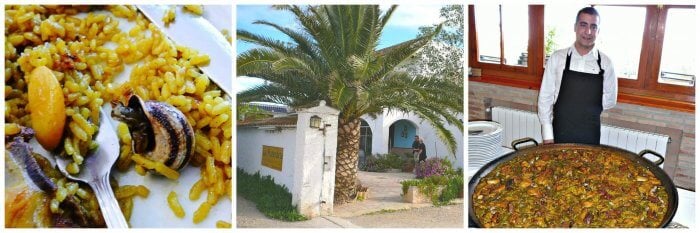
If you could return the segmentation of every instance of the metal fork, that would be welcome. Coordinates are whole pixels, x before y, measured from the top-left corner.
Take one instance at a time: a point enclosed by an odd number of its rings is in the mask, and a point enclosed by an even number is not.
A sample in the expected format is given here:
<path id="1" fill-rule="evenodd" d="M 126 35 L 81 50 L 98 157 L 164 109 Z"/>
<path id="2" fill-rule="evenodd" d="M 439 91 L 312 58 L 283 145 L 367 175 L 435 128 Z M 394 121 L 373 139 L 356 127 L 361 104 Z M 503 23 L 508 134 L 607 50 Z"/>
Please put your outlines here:
<path id="1" fill-rule="evenodd" d="M 128 225 L 119 206 L 109 182 L 109 175 L 113 165 L 119 157 L 119 147 L 118 138 L 114 129 L 109 120 L 109 115 L 102 110 L 100 112 L 100 125 L 96 140 L 99 145 L 94 153 L 86 157 L 79 174 L 71 174 L 66 171 L 66 166 L 72 162 L 72 160 L 59 156 L 55 156 L 59 169 L 67 178 L 77 181 L 81 181 L 88 184 L 93 190 L 97 198 L 104 219 L 108 228 L 128 228 Z"/>

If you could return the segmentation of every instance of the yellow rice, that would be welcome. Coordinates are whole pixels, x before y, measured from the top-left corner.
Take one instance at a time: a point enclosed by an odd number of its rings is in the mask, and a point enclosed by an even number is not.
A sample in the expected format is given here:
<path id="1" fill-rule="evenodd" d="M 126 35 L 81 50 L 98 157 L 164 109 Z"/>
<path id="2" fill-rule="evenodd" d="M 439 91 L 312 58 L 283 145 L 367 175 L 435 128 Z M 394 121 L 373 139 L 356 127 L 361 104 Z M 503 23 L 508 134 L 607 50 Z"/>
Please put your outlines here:
<path id="1" fill-rule="evenodd" d="M 219 228 L 232 228 L 232 224 L 228 222 L 221 220 L 220 220 L 216 222 L 216 227 Z"/>
<path id="2" fill-rule="evenodd" d="M 174 44 L 132 6 L 115 5 L 105 7 L 109 12 L 89 12 L 90 6 L 6 6 L 5 63 L 5 108 L 6 135 L 17 134 L 19 125 L 31 128 L 31 120 L 26 108 L 27 100 L 25 74 L 39 66 L 46 66 L 52 69 L 63 89 L 66 105 L 66 129 L 63 136 L 62 154 L 74 161 L 66 168 L 73 173 L 77 173 L 89 151 L 97 146 L 93 140 L 99 125 L 99 110 L 105 103 L 122 98 L 129 90 L 145 99 L 166 102 L 181 110 L 195 130 L 196 139 L 194 155 L 190 164 L 200 167 L 201 178 L 190 190 L 190 199 L 198 200 L 200 192 L 207 191 L 207 200 L 198 208 L 193 217 L 194 222 L 202 221 L 222 196 L 231 197 L 231 134 L 232 122 L 230 97 L 224 95 L 196 66 L 207 65 L 210 61 L 208 56 L 186 47 Z M 131 138 L 126 127 L 121 124 L 116 127 L 120 143 L 120 155 L 117 165 L 118 170 L 126 172 L 133 163 L 137 174 L 146 175 L 146 170 L 154 170 L 170 178 L 177 177 L 179 173 L 158 163 L 136 162 L 140 156 L 131 151 Z M 118 86 L 113 84 L 114 77 L 123 71 L 125 64 L 134 65 L 128 81 Z M 74 194 L 80 196 L 86 193 L 64 181 L 59 187 L 60 197 Z M 124 18 L 137 24 L 126 32 L 118 28 L 119 22 L 114 17 Z M 133 203 L 130 198 L 123 198 L 128 202 L 120 202 L 120 206 L 129 212 Z M 58 204 L 64 200 L 57 198 L 51 201 L 51 210 L 59 213 Z M 189 11 L 199 15 L 197 7 L 184 7 Z M 72 60 L 71 68 L 65 68 L 65 60 Z M 88 12 L 86 17 L 75 17 L 79 12 Z M 117 44 L 115 49 L 104 45 L 109 43 Z"/>
<path id="3" fill-rule="evenodd" d="M 202 15 L 203 13 L 203 9 L 202 5 L 184 5 L 183 8 L 184 10 L 192 13 L 198 15 Z"/>
<path id="4" fill-rule="evenodd" d="M 168 196 L 167 199 L 168 205 L 173 212 L 178 218 L 182 218 L 185 216 L 185 212 L 178 200 L 177 198 L 177 194 L 173 191 L 171 191 Z"/>

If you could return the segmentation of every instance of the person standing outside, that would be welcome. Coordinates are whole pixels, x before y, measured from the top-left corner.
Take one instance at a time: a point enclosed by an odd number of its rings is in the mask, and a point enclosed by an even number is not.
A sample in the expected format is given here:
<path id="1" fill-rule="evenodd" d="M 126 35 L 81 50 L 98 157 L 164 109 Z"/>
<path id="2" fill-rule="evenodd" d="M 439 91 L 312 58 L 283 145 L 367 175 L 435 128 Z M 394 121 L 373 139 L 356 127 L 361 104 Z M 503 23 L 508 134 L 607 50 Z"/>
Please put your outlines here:
<path id="1" fill-rule="evenodd" d="M 417 135 L 415 135 L 414 138 L 414 140 L 412 144 L 413 157 L 413 161 L 416 162 L 420 154 L 420 137 Z"/>
<path id="2" fill-rule="evenodd" d="M 542 127 L 542 136 L 545 144 L 554 143 L 580 143 L 598 145 L 600 141 L 600 131 L 601 127 L 600 116 L 603 110 L 612 108 L 616 105 L 618 84 L 611 59 L 596 47 L 595 41 L 600 29 L 600 16 L 594 7 L 585 7 L 578 12 L 574 26 L 576 37 L 574 44 L 570 47 L 555 51 L 547 62 L 538 98 L 538 114 Z"/>
<path id="3" fill-rule="evenodd" d="M 422 139 L 419 139 L 419 156 L 418 163 L 423 162 L 425 162 L 427 158 L 426 147 Z"/>

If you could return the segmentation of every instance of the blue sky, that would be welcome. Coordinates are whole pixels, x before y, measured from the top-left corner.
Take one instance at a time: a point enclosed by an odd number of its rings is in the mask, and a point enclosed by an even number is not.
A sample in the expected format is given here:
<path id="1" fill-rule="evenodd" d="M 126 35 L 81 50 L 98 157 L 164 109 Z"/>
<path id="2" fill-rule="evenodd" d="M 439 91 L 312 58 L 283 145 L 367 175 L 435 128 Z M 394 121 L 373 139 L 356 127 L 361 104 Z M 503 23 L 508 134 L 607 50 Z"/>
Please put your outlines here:
<path id="1" fill-rule="evenodd" d="M 442 5 L 420 5 L 412 4 L 410 5 L 401 5 L 396 9 L 391 18 L 385 27 L 378 46 L 379 49 L 406 41 L 415 38 L 419 31 L 419 27 L 424 26 L 430 26 L 441 22 L 439 11 Z M 295 28 L 299 28 L 291 13 L 273 9 L 268 5 L 238 5 L 236 12 L 237 21 L 236 26 L 237 30 L 244 30 L 263 35 L 276 39 L 288 41 L 285 35 L 268 26 L 252 24 L 257 20 L 266 20 L 286 27 Z M 260 84 L 259 79 L 238 77 L 236 80 L 235 88 L 237 92 Z M 236 53 L 239 54 L 254 47 L 255 45 L 248 43 L 236 41 Z M 381 5 L 380 7 L 383 11 L 388 9 L 389 5 Z"/>

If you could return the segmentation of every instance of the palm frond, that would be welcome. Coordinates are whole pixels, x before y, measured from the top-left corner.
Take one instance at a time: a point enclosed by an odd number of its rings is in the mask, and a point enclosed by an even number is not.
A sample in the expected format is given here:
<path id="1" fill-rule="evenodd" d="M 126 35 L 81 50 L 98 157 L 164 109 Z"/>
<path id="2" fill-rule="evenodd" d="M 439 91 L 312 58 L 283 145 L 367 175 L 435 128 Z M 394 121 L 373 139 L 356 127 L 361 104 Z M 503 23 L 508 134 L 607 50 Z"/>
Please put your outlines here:
<path id="1" fill-rule="evenodd" d="M 376 116 L 386 110 L 395 111 L 413 112 L 426 121 L 436 129 L 437 135 L 454 153 L 456 146 L 456 140 L 446 125 L 456 125 L 462 131 L 461 122 L 457 115 L 463 112 L 463 102 L 462 85 L 438 78 L 409 75 L 405 72 L 399 72 L 396 68 L 424 46 L 441 30 L 441 26 L 421 37 L 398 44 L 382 50 L 377 50 L 378 42 L 384 28 L 397 7 L 392 5 L 386 12 L 381 12 L 377 5 L 327 5 L 307 6 L 286 5 L 273 8 L 291 12 L 301 27 L 298 29 L 285 27 L 266 21 L 256 21 L 257 24 L 270 27 L 285 34 L 291 42 L 283 42 L 246 31 L 238 31 L 238 39 L 262 46 L 239 54 L 237 60 L 237 71 L 239 75 L 262 78 L 266 83 L 238 94 L 239 100 L 250 101 L 270 101 L 295 106 L 303 105 L 319 100 L 326 100 L 329 105 L 341 111 L 340 118 L 347 120 L 353 120 L 365 115 Z"/>

